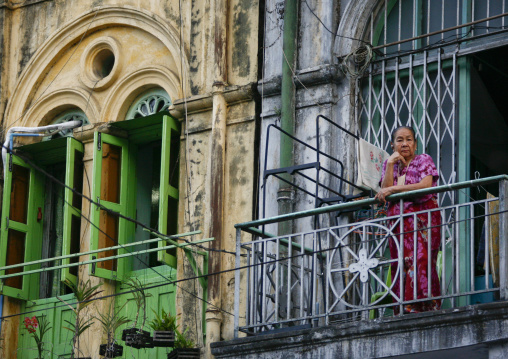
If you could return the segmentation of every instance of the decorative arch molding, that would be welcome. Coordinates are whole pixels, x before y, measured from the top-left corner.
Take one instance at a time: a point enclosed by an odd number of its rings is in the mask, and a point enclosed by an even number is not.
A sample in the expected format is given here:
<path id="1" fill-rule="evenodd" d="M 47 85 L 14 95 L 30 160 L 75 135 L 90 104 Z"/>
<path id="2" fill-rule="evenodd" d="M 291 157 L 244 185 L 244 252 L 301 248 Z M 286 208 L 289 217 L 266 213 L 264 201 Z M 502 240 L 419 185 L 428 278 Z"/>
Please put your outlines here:
<path id="1" fill-rule="evenodd" d="M 58 90 L 51 93 L 38 100 L 26 113 L 21 121 L 21 126 L 30 127 L 35 127 L 47 125 L 51 123 L 57 115 L 67 110 L 74 108 L 78 108 L 85 113 L 90 122 L 95 122 L 99 117 L 99 104 L 90 94 L 83 90 L 74 88 L 67 88 Z"/>
<path id="2" fill-rule="evenodd" d="M 178 74 L 174 77 L 178 79 L 183 70 L 179 67 L 181 62 L 177 59 L 180 55 L 184 56 L 183 66 L 187 66 L 188 60 L 185 54 L 180 52 L 178 31 L 162 18 L 150 12 L 127 6 L 118 7 L 112 6 L 91 10 L 65 25 L 52 36 L 46 40 L 30 60 L 22 73 L 18 82 L 13 92 L 12 101 L 10 101 L 6 110 L 6 118 L 10 120 L 22 117 L 27 106 L 33 101 L 33 97 L 42 77 L 46 74 L 54 63 L 55 59 L 60 58 L 69 48 L 77 43 L 86 32 L 90 34 L 106 27 L 119 26 L 134 27 L 151 34 L 164 44 L 175 58 L 176 70 Z M 177 94 L 172 89 L 169 95 Z M 97 115 L 89 118 L 92 122 L 92 118 L 97 119 Z M 179 80 L 176 87 L 180 88 Z M 62 38 L 68 41 L 62 42 Z"/>
<path id="3" fill-rule="evenodd" d="M 155 66 L 148 68 L 144 68 L 134 72 L 117 81 L 111 93 L 106 100 L 103 112 L 101 115 L 101 122 L 124 120 L 129 109 L 133 101 L 144 92 L 155 87 L 159 87 L 165 90 L 172 100 L 182 97 L 179 84 L 178 77 L 167 68 L 160 66 Z"/>
<path id="4" fill-rule="evenodd" d="M 350 1 L 346 7 L 339 25 L 334 46 L 334 54 L 338 57 L 345 56 L 353 50 L 353 46 L 358 46 L 360 42 L 352 39 L 362 39 L 364 34 L 364 30 L 368 23 L 369 18 L 379 2 L 379 0 L 357 0 L 353 1 Z"/>

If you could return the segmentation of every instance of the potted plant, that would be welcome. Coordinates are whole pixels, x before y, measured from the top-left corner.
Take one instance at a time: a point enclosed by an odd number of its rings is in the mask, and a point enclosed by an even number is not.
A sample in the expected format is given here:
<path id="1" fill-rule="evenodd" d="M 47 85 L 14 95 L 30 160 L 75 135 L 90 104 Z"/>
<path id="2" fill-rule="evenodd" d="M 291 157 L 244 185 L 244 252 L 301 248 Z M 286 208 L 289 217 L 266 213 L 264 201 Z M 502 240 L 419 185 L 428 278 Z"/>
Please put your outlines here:
<path id="1" fill-rule="evenodd" d="M 143 348 L 153 348 L 153 339 L 148 331 L 143 330 L 146 320 L 146 299 L 152 295 L 146 293 L 139 279 L 132 277 L 124 284 L 132 290 L 133 297 L 137 310 L 134 322 L 132 327 L 128 329 L 124 329 L 122 335 L 122 340 L 125 341 L 125 345 L 138 349 Z M 137 325 L 140 313 L 141 311 L 143 314 L 142 321 L 140 327 L 137 329 Z"/>
<path id="2" fill-rule="evenodd" d="M 50 327 L 46 317 L 42 316 L 38 317 L 34 316 L 31 318 L 25 316 L 24 322 L 25 328 L 34 339 L 37 345 L 38 355 L 37 359 L 42 359 L 44 356 L 44 343 L 43 338 L 45 333 L 53 327 Z"/>
<path id="3" fill-rule="evenodd" d="M 114 304 L 115 303 L 111 302 L 109 309 L 105 314 L 98 313 L 98 317 L 96 317 L 102 325 L 103 329 L 106 334 L 107 338 L 106 344 L 101 344 L 99 352 L 100 355 L 106 358 L 114 358 L 123 355 L 123 347 L 116 343 L 115 334 L 116 330 L 121 326 L 129 322 L 126 316 L 119 316 L 118 312 L 119 313 L 123 307 L 123 306 L 116 312 L 114 308 Z"/>
<path id="4" fill-rule="evenodd" d="M 167 359 L 183 359 L 200 358 L 200 349 L 195 347 L 194 341 L 187 339 L 186 335 L 188 328 L 182 333 L 175 328 L 176 339 L 174 348 L 172 352 L 168 354 Z"/>
<path id="5" fill-rule="evenodd" d="M 156 317 L 148 324 L 153 330 L 153 343 L 155 347 L 173 347 L 175 340 L 175 331 L 177 328 L 176 321 L 176 317 L 171 315 L 169 311 L 167 313 L 163 308 L 160 315 L 152 309 Z"/>
<path id="6" fill-rule="evenodd" d="M 58 297 L 58 299 L 69 306 L 74 314 L 74 321 L 64 320 L 69 326 L 64 328 L 72 332 L 73 333 L 72 340 L 72 349 L 71 359 L 78 358 L 74 355 L 80 355 L 81 352 L 80 347 L 80 343 L 79 336 L 93 324 L 93 318 L 85 319 L 83 316 L 83 310 L 91 304 L 94 297 L 103 291 L 96 291 L 102 284 L 102 283 L 92 286 L 89 279 L 85 282 L 79 282 L 78 285 L 67 280 L 64 282 L 71 290 L 74 294 L 77 304 L 75 308 L 64 300 Z M 87 359 L 82 357 L 81 359 Z"/>

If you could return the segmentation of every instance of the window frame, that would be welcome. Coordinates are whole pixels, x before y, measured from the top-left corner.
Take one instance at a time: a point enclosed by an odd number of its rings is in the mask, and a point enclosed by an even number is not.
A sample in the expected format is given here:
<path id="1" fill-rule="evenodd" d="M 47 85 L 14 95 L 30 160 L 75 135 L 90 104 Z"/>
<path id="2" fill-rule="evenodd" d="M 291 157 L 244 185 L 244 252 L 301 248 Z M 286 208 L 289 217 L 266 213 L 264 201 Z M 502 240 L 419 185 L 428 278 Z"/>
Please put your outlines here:
<path id="1" fill-rule="evenodd" d="M 68 142 L 66 150 L 66 166 L 65 183 L 66 187 L 64 191 L 64 213 L 63 234 L 62 255 L 76 254 L 71 252 L 72 246 L 72 217 L 77 216 L 81 222 L 82 208 L 73 207 L 73 198 L 74 194 L 71 188 L 72 188 L 82 194 L 82 188 L 75 188 L 74 183 L 76 152 L 80 152 L 83 157 L 84 153 L 84 147 L 82 143 L 77 141 L 70 137 L 68 137 Z M 77 285 L 77 277 L 70 272 L 70 267 L 62 268 L 61 275 L 61 281 L 69 281 Z M 65 265 L 70 264 L 71 260 L 69 257 L 62 260 L 62 264 Z M 81 234 L 81 225 L 80 227 L 80 236 Z M 82 251 L 80 247 L 78 251 Z"/>
<path id="2" fill-rule="evenodd" d="M 23 263 L 34 261 L 42 259 L 42 244 L 44 220 L 44 214 L 41 219 L 37 219 L 39 208 L 42 215 L 45 210 L 45 181 L 49 179 L 42 173 L 14 153 L 12 159 L 12 164 L 21 166 L 29 170 L 28 207 L 26 224 L 21 223 L 8 219 L 11 205 L 12 173 L 10 166 L 6 166 L 4 177 L 4 192 L 2 202 L 2 214 L 0 241 L 0 267 L 4 267 L 7 261 L 8 229 L 13 229 L 25 233 L 25 251 Z M 65 186 L 72 186 L 74 174 L 74 155 L 70 156 L 76 150 L 83 152 L 83 145 L 72 136 L 23 146 L 16 148 L 16 152 L 23 153 L 37 166 L 43 167 L 50 164 L 65 163 Z M 23 276 L 21 289 L 5 285 L 3 280 L 0 286 L 0 294 L 26 300 L 39 298 L 40 272 Z M 65 229 L 65 222 L 73 213 L 81 215 L 81 209 L 73 209 L 65 204 L 63 213 L 64 219 L 64 233 L 62 239 L 62 255 L 69 254 L 65 252 L 65 248 L 70 248 L 70 237 Z M 72 190 L 65 188 L 65 202 L 71 203 L 72 199 Z M 41 269 L 41 263 L 22 267 L 26 271 Z M 64 273 L 69 271 L 69 268 L 62 268 L 60 280 L 64 280 Z M 69 263 L 69 259 L 64 259 L 63 264 Z M 6 270 L 1 270 L 0 275 L 4 275 Z M 79 193 L 83 190 L 78 188 Z"/>
<path id="3" fill-rule="evenodd" d="M 0 242 L 0 266 L 3 267 L 7 265 L 7 253 L 9 230 L 15 230 L 19 232 L 25 233 L 24 243 L 25 247 L 22 263 L 33 261 L 38 259 L 36 254 L 41 252 L 41 242 L 33 239 L 38 235 L 42 235 L 42 223 L 37 221 L 37 208 L 43 207 L 41 182 L 38 177 L 33 168 L 19 157 L 13 154 L 11 158 L 7 157 L 7 161 L 12 161 L 12 166 L 9 164 L 6 169 L 4 177 L 4 191 L 2 207 L 2 214 Z M 11 205 L 12 174 L 14 164 L 28 169 L 29 173 L 29 182 L 27 205 L 27 212 L 26 223 L 17 222 L 9 218 Z M 21 288 L 17 288 L 10 286 L 5 283 L 6 279 L 0 280 L 0 294 L 20 299 L 29 300 L 30 288 L 38 287 L 39 277 L 39 273 L 32 275 L 22 275 Z M 21 267 L 21 272 L 36 269 L 35 265 Z M 7 270 L 1 270 L 0 275 L 5 275 Z"/>
<path id="4" fill-rule="evenodd" d="M 100 149 L 105 141 L 122 147 L 122 168 L 120 172 L 120 204 L 100 200 L 100 204 L 127 217 L 136 218 L 136 192 L 127 190 L 137 187 L 136 172 L 136 157 L 138 145 L 161 140 L 161 168 L 159 180 L 159 197 L 158 224 L 156 229 L 163 234 L 167 234 L 169 221 L 168 217 L 169 199 L 179 200 L 178 189 L 170 184 L 171 176 L 171 154 L 172 138 L 180 134 L 178 121 L 166 112 L 161 112 L 147 117 L 117 122 L 110 125 L 125 132 L 126 138 L 98 132 L 95 133 L 94 141 L 92 198 L 95 202 L 100 196 L 102 171 L 100 162 L 99 137 L 101 141 Z M 90 264 L 90 274 L 103 278 L 121 281 L 133 273 L 132 262 L 129 258 L 118 258 L 116 271 L 98 268 L 96 264 Z M 120 218 L 118 226 L 118 241 L 116 245 L 123 245 L 133 243 L 135 236 L 135 224 L 129 220 Z M 91 250 L 99 250 L 99 211 L 97 205 L 92 205 L 91 216 L 92 227 L 90 244 Z M 159 251 L 156 260 L 175 269 L 177 265 L 177 257 L 165 251 Z M 118 255 L 127 253 L 131 250 L 119 248 L 117 253 Z M 159 241 L 157 247 L 162 248 L 168 244 L 164 241 Z M 178 218 L 175 218 L 175 228 L 178 223 Z M 178 202 L 176 202 L 176 211 L 178 214 Z"/>
<path id="5" fill-rule="evenodd" d="M 132 176 L 128 175 L 132 166 L 132 156 L 128 155 L 128 140 L 111 135 L 99 132 L 95 132 L 94 137 L 92 196 L 93 201 L 110 210 L 117 212 L 126 217 L 133 217 L 127 205 L 127 189 L 131 188 Z M 101 193 L 102 167 L 102 155 L 105 143 L 111 145 L 120 147 L 121 151 L 119 189 L 119 203 L 115 203 L 100 199 Z M 89 274 L 106 279 L 119 280 L 123 280 L 125 272 L 125 261 L 116 259 L 116 271 L 98 267 L 97 263 L 93 263 L 89 265 Z M 96 204 L 91 204 L 91 233 L 90 250 L 96 250 L 100 249 L 99 245 L 100 225 L 100 207 Z M 118 232 L 116 245 L 122 245 L 127 243 L 126 238 L 130 222 L 122 218 L 118 218 Z M 125 249 L 117 249 L 117 255 L 125 253 Z M 90 255 L 91 260 L 97 259 L 98 255 Z"/>

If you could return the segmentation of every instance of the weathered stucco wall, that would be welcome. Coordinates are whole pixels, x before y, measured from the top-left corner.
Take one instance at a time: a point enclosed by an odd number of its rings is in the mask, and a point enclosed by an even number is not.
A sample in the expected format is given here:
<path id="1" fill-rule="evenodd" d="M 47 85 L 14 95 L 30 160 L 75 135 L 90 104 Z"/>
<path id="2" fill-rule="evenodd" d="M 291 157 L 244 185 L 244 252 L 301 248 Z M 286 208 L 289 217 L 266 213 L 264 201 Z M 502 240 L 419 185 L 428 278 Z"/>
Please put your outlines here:
<path id="1" fill-rule="evenodd" d="M 224 343 L 216 343 L 212 345 L 215 358 L 295 358 L 302 359 L 321 358 L 326 359 L 339 358 L 358 359 L 381 358 L 427 359 L 435 358 L 442 359 L 454 357 L 475 359 L 504 358 L 508 356 L 508 349 L 506 345 L 505 333 L 508 328 L 508 311 L 505 302 L 502 302 L 437 312 L 430 312 L 416 316 L 408 316 L 368 321 L 358 321 L 307 330 L 297 330 L 238 339 Z"/>
<path id="2" fill-rule="evenodd" d="M 173 0 L 99 0 L 92 2 L 76 0 L 36 0 L 0 3 L 1 35 L 0 108 L 3 118 L 3 130 L 13 125 L 36 126 L 49 123 L 64 110 L 74 107 L 83 110 L 92 124 L 124 120 L 127 110 L 135 98 L 149 88 L 161 87 L 169 94 L 174 105 L 169 110 L 181 121 L 179 231 L 202 230 L 204 234 L 194 239 L 204 238 L 211 220 L 210 195 L 207 188 L 209 173 L 212 122 L 215 61 L 214 24 L 211 9 L 214 2 L 197 0 L 183 1 Z M 255 196 L 257 107 L 255 89 L 258 73 L 259 1 L 229 0 L 224 11 L 226 15 L 226 79 L 224 95 L 227 106 L 223 218 L 224 236 L 220 239 L 222 249 L 232 252 L 235 248 L 234 223 L 252 220 Z M 189 332 L 198 345 L 202 345 L 202 320 L 204 291 L 195 279 L 178 283 L 177 307 L 182 329 L 189 327 Z M 97 43 L 109 43 L 115 56 L 115 65 L 110 76 L 95 82 L 87 76 L 87 52 Z M 227 273 L 221 281 L 221 298 L 220 308 L 224 310 L 219 337 L 225 339 L 233 338 L 233 318 L 229 313 L 233 312 L 233 273 Z M 178 280 L 196 276 L 183 252 L 178 252 Z M 222 256 L 222 269 L 234 268 L 234 256 L 227 253 L 210 252 L 210 256 Z M 2 333 L 16 332 L 19 325 L 14 320 L 3 323 Z M 87 142 L 85 156 L 87 171 L 91 173 L 91 143 Z M 89 346 L 96 347 L 100 340 L 100 331 L 96 326 Z M 3 315 L 19 313 L 19 305 L 7 305 Z M 16 344 L 13 340 L 3 353 L 16 353 Z M 89 240 L 89 224 L 83 221 L 83 237 Z M 113 293 L 115 283 L 105 284 L 106 293 Z M 87 266 L 80 271 L 83 279 L 87 277 Z M 89 213 L 89 205 L 83 204 L 83 213 Z M 88 243 L 81 248 L 86 251 Z"/>

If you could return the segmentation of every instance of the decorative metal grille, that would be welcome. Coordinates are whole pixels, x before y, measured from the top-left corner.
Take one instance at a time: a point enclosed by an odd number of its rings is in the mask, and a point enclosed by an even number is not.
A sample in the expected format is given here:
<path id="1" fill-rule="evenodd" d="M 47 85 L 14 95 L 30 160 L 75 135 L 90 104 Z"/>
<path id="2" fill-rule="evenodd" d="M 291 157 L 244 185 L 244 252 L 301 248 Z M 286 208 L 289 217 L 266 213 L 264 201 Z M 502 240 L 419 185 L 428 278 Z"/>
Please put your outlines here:
<path id="1" fill-rule="evenodd" d="M 412 0 L 407 1 L 381 0 L 376 9 L 371 15 L 366 33 L 366 39 L 369 43 L 379 45 L 390 44 L 396 42 L 401 42 L 384 48 L 381 50 L 385 55 L 400 51 L 409 51 L 458 40 L 464 37 L 477 36 L 494 33 L 505 29 L 506 20 L 504 15 L 508 7 L 508 0 L 471 0 L 467 1 L 459 0 Z M 474 23 L 472 26 L 460 27 L 460 25 Z M 406 42 L 402 41 L 416 37 L 420 38 Z M 429 33 L 431 36 L 421 36 Z"/>
<path id="2" fill-rule="evenodd" d="M 71 110 L 73 111 L 63 113 L 50 124 L 58 124 L 67 122 L 75 120 L 79 120 L 83 122 L 83 126 L 90 123 L 83 111 L 75 110 Z M 62 130 L 55 133 L 50 137 L 43 138 L 44 141 L 61 137 L 70 137 L 73 133 L 73 129 L 65 129 L 67 130 Z"/>
<path id="3" fill-rule="evenodd" d="M 499 291 L 504 275 L 500 270 L 506 258 L 493 255 L 496 228 L 501 231 L 508 217 L 498 211 L 502 198 L 493 196 L 487 199 L 466 202 L 423 211 L 387 217 L 381 217 L 283 236 L 263 237 L 254 236 L 253 241 L 241 242 L 241 229 L 251 232 L 252 228 L 263 225 L 263 220 L 245 223 L 237 228 L 237 240 L 235 297 L 245 294 L 245 322 L 239 327 L 240 299 L 235 304 L 235 323 L 237 329 L 252 334 L 289 327 L 316 325 L 394 315 L 392 309 L 403 315 L 403 307 L 425 300 L 439 300 L 443 308 L 451 308 L 465 305 L 465 296 L 472 296 L 472 302 L 479 300 L 477 295 L 487 294 L 494 301 L 494 295 L 490 293 Z M 431 225 L 402 235 L 408 223 L 417 223 L 419 218 L 427 218 L 427 223 L 431 223 L 432 214 L 438 214 L 444 221 L 440 228 L 436 263 L 428 255 L 426 263 L 417 264 L 418 230 L 425 234 L 430 253 L 433 233 Z M 402 271 L 403 263 L 412 263 L 414 278 L 423 270 L 429 287 L 432 287 L 431 267 L 435 266 L 440 288 L 438 296 L 429 292 L 417 298 L 417 286 L 411 286 L 406 292 L 407 278 Z M 476 185 L 498 182 L 500 193 L 506 193 L 506 179 L 502 176 L 477 180 Z M 456 192 L 471 185 L 467 181 L 450 186 L 458 189 L 450 191 L 446 186 L 431 189 L 437 192 Z M 354 209 L 349 202 L 342 205 L 349 210 L 363 209 L 366 205 L 357 200 Z M 483 265 L 483 270 L 477 282 L 478 273 L 474 269 L 475 260 Z M 487 228 L 485 235 L 479 242 L 475 235 L 482 228 Z M 484 249 L 477 256 L 473 255 L 476 243 Z M 412 241 L 413 254 L 408 256 L 406 245 Z M 240 292 L 240 287 L 245 284 L 246 288 Z M 313 211 L 308 211 L 308 216 L 313 215 Z M 500 231 L 499 238 L 504 238 Z"/>
<path id="4" fill-rule="evenodd" d="M 391 135 L 394 129 L 402 125 L 412 126 L 415 130 L 419 153 L 426 153 L 432 156 L 439 171 L 440 177 L 440 184 L 448 184 L 456 181 L 456 118 L 457 88 L 456 84 L 457 74 L 457 60 L 456 55 L 445 61 L 441 61 L 441 55 L 431 60 L 438 66 L 430 66 L 426 52 L 424 52 L 423 61 L 416 65 L 411 55 L 407 63 L 400 65 L 396 62 L 394 67 L 387 67 L 387 61 L 382 61 L 372 65 L 369 75 L 358 82 L 358 86 L 361 90 L 358 95 L 357 121 L 361 126 L 363 139 L 379 147 L 389 151 L 390 147 Z M 447 203 L 453 203 L 454 199 L 443 194 L 440 198 L 440 204 Z"/>
<path id="5" fill-rule="evenodd" d="M 171 104 L 171 101 L 168 94 L 164 90 L 156 89 L 144 94 L 134 102 L 128 112 L 126 119 L 129 120 L 137 118 L 144 117 L 163 111 L 168 109 Z"/>
<path id="6" fill-rule="evenodd" d="M 408 125 L 415 129 L 419 152 L 432 155 L 440 174 L 439 184 L 454 183 L 458 178 L 458 141 L 465 140 L 459 138 L 459 107 L 462 101 L 468 101 L 470 94 L 461 86 L 459 73 L 463 70 L 458 53 L 457 41 L 467 38 L 469 43 L 461 43 L 461 49 L 468 48 L 467 53 L 486 50 L 490 45 L 474 48 L 474 42 L 477 36 L 493 35 L 505 31 L 505 16 L 508 0 L 496 1 L 490 0 L 482 1 L 474 0 L 466 2 L 458 0 L 445 0 L 437 1 L 423 0 L 404 1 L 382 0 L 371 15 L 369 24 L 365 32 L 365 40 L 377 47 L 377 54 L 367 75 L 357 81 L 357 99 L 356 120 L 360 125 L 364 139 L 388 151 L 391 133 L 397 126 Z M 453 204 L 456 199 L 442 194 L 439 199 L 440 205 Z M 476 21 L 480 21 L 471 26 L 459 27 Z"/>

